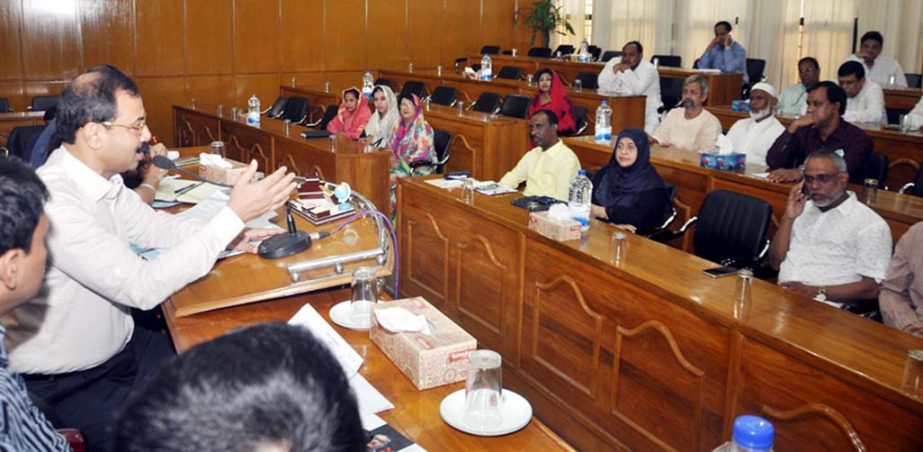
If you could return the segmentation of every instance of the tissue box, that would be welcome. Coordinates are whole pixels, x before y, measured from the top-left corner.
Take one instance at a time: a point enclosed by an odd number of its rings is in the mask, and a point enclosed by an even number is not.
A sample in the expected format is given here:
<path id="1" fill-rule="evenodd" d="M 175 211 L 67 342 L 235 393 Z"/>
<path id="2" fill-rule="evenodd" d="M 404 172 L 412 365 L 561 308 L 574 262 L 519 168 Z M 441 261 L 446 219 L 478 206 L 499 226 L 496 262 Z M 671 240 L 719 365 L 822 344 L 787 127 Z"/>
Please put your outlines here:
<path id="1" fill-rule="evenodd" d="M 550 217 L 548 212 L 534 212 L 530 214 L 528 227 L 542 235 L 549 238 L 560 241 L 576 240 L 581 238 L 581 224 L 575 220 L 569 219 L 562 221 L 556 220 Z"/>
<path id="2" fill-rule="evenodd" d="M 209 165 L 199 164 L 199 175 L 204 179 L 211 182 L 228 185 L 233 185 L 237 180 L 239 176 L 245 172 L 248 167 L 246 164 L 228 159 L 224 159 L 233 166 L 229 169 L 224 169 Z"/>
<path id="3" fill-rule="evenodd" d="M 745 169 L 746 159 L 746 154 L 737 153 L 725 154 L 715 154 L 703 153 L 700 157 L 700 166 L 704 168 L 727 171 L 741 171 Z"/>
<path id="4" fill-rule="evenodd" d="M 416 314 L 423 314 L 435 327 L 436 333 L 431 336 L 420 333 L 391 333 L 383 329 L 375 320 L 374 313 L 370 333 L 371 339 L 412 382 L 420 390 L 465 380 L 467 376 L 468 353 L 477 349 L 476 340 L 422 297 L 414 297 L 376 305 L 381 308 L 402 307 Z"/>

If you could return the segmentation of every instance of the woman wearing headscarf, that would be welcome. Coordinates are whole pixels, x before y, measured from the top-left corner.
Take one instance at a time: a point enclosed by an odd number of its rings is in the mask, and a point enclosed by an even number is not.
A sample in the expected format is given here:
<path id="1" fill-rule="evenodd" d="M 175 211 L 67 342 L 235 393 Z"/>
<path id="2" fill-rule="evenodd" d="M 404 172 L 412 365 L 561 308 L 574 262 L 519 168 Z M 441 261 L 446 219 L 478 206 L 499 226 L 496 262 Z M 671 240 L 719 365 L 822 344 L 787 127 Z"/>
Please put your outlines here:
<path id="1" fill-rule="evenodd" d="M 367 105 L 367 101 L 357 88 L 352 87 L 343 91 L 342 102 L 339 107 L 336 117 L 328 123 L 326 130 L 332 134 L 341 134 L 351 140 L 358 140 L 371 116 L 371 112 Z"/>
<path id="2" fill-rule="evenodd" d="M 650 234 L 662 222 L 669 207 L 669 199 L 664 182 L 650 162 L 650 146 L 647 134 L 641 128 L 624 129 L 619 135 L 610 161 L 594 175 L 591 216 L 613 223 L 642 235 Z"/>
<path id="3" fill-rule="evenodd" d="M 399 113 L 396 98 L 391 88 L 385 85 L 376 85 L 372 93 L 374 110 L 365 127 L 365 135 L 364 142 L 374 147 L 381 148 L 389 148 L 391 144 L 392 132 L 399 119 Z"/>
<path id="4" fill-rule="evenodd" d="M 533 96 L 529 106 L 529 117 L 540 110 L 545 109 L 554 112 L 558 118 L 558 134 L 568 135 L 576 132 L 577 126 L 573 106 L 566 92 L 566 88 L 557 73 L 550 69 L 546 68 L 540 70 L 535 74 L 538 81 L 538 92 Z"/>
<path id="5" fill-rule="evenodd" d="M 399 113 L 400 117 L 392 129 L 391 147 L 392 151 L 391 180 L 391 206 L 392 216 L 395 211 L 396 203 L 395 191 L 397 178 L 411 176 L 420 176 L 432 173 L 436 157 L 434 145 L 434 133 L 432 127 L 425 121 L 419 99 L 415 94 L 402 94 L 398 97 Z"/>

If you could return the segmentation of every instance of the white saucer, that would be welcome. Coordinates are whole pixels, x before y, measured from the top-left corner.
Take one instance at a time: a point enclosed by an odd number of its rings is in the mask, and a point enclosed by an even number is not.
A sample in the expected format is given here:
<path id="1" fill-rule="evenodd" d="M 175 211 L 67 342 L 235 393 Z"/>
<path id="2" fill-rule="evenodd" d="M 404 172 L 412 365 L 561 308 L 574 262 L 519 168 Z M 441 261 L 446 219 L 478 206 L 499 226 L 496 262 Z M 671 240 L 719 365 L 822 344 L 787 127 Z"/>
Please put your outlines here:
<path id="1" fill-rule="evenodd" d="M 350 300 L 346 300 L 335 305 L 329 310 L 329 316 L 332 321 L 338 325 L 347 328 L 357 330 L 367 330 L 370 328 L 370 324 L 364 325 L 357 323 L 352 320 L 352 308 Z"/>
<path id="2" fill-rule="evenodd" d="M 467 425 L 463 418 L 465 403 L 465 390 L 461 389 L 447 396 L 440 404 L 440 414 L 443 420 L 451 426 L 461 431 L 478 436 L 499 436 L 508 434 L 523 429 L 532 419 L 532 408 L 529 402 L 519 394 L 507 389 L 502 390 L 503 403 L 501 407 L 501 413 L 502 421 L 499 425 L 493 426 L 486 430 L 478 430 Z"/>

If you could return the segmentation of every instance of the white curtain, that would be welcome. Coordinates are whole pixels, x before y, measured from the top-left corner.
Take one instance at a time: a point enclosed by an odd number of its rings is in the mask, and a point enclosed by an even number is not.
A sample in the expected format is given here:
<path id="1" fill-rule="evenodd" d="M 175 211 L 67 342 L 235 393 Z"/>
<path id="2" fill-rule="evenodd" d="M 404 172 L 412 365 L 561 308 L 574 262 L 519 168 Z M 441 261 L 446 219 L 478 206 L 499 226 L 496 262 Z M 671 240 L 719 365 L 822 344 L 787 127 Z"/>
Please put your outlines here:
<path id="1" fill-rule="evenodd" d="M 561 3 L 561 12 L 566 17 L 573 28 L 575 33 L 574 35 L 569 34 L 564 26 L 560 26 L 557 30 L 565 34 L 554 33 L 551 47 L 553 51 L 558 45 L 567 44 L 573 45 L 577 50 L 584 36 L 585 24 L 585 9 L 586 5 L 585 0 L 566 0 Z"/>
<path id="2" fill-rule="evenodd" d="M 594 1 L 594 11 L 593 42 L 606 50 L 619 50 L 628 42 L 634 40 L 641 42 L 648 57 L 655 54 L 670 54 L 673 46 L 672 34 L 675 0 L 624 0 L 619 2 L 605 1 Z"/>

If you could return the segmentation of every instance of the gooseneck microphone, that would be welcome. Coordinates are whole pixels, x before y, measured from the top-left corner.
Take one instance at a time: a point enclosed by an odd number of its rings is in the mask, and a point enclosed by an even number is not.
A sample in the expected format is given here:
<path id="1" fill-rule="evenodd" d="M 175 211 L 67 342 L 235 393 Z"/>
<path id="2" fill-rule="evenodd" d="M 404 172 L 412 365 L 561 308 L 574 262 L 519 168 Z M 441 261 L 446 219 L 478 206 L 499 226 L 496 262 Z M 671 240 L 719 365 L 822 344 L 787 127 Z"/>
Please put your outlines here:
<path id="1" fill-rule="evenodd" d="M 167 157 L 162 155 L 154 155 L 151 162 L 158 168 L 166 170 L 177 170 L 197 180 L 224 187 L 232 188 L 234 186 L 206 180 L 196 173 L 178 166 L 171 160 Z"/>

